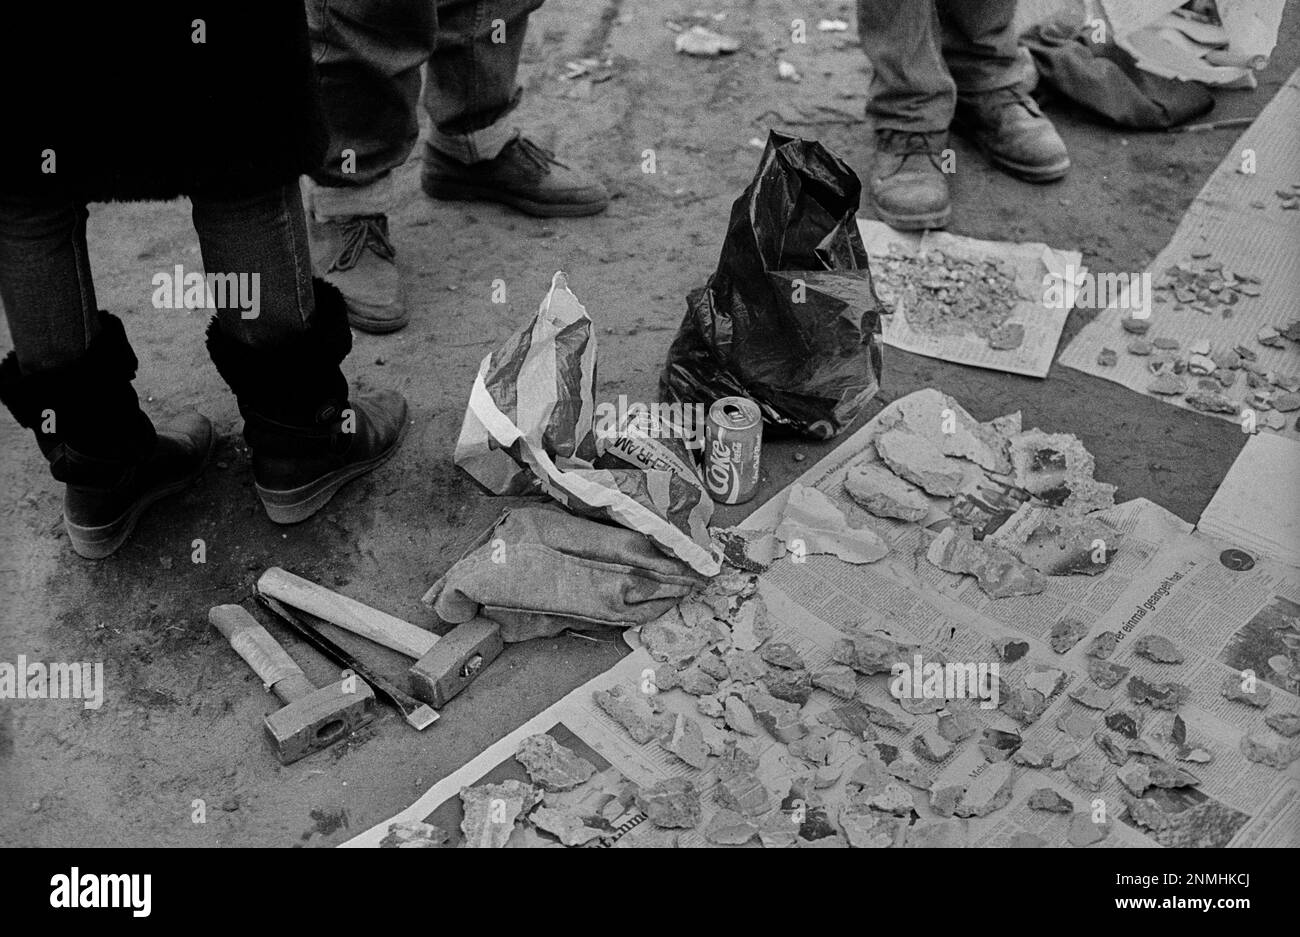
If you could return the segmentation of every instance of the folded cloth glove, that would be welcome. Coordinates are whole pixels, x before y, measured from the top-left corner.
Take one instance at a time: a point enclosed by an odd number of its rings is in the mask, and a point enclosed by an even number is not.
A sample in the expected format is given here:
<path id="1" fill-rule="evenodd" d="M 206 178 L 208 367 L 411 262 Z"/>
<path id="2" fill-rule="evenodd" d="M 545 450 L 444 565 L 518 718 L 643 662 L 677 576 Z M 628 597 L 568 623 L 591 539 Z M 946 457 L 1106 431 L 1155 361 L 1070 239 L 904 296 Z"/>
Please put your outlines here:
<path id="1" fill-rule="evenodd" d="M 567 629 L 582 631 L 608 626 L 623 628 L 646 624 L 677 605 L 703 578 L 684 563 L 663 553 L 642 533 L 574 516 L 555 506 L 528 506 L 510 510 L 422 597 L 443 621 L 456 624 L 480 615 L 500 624 L 503 641 L 514 642 L 557 634 Z"/>

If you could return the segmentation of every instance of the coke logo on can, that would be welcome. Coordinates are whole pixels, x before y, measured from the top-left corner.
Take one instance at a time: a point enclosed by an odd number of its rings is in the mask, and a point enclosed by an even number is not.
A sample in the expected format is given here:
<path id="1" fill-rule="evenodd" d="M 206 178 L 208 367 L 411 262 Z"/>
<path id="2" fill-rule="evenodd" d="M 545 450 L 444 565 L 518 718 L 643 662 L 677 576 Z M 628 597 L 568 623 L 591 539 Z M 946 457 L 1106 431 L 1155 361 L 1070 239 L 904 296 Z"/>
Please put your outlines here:
<path id="1" fill-rule="evenodd" d="M 710 492 L 716 499 L 726 501 L 735 495 L 739 487 L 740 479 L 739 466 L 734 462 L 731 448 L 716 438 L 710 445 L 706 475 L 706 484 Z"/>
<path id="2" fill-rule="evenodd" d="M 758 488 L 762 424 L 761 411 L 755 402 L 746 398 L 732 396 L 715 401 L 706 415 L 705 432 L 707 443 L 704 459 L 704 477 L 705 485 L 714 501 L 726 504 L 740 504 L 752 498 Z"/>

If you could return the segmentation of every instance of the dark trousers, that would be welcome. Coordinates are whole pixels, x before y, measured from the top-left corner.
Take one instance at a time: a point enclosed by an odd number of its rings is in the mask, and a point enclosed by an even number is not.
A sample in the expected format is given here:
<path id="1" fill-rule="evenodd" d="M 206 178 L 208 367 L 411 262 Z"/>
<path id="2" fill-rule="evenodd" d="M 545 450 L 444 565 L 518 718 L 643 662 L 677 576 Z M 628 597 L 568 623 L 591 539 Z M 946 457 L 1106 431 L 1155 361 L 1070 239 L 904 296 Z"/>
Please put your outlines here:
<path id="1" fill-rule="evenodd" d="M 1016 0 L 858 0 L 857 8 L 860 42 L 873 68 L 867 111 L 877 128 L 931 133 L 947 131 L 952 119 L 958 92 L 983 92 L 1016 85 L 1021 76 L 1021 59 L 1013 29 Z"/>
<path id="2" fill-rule="evenodd" d="M 0 293 L 21 371 L 31 373 L 73 362 L 85 352 L 98 326 L 97 306 L 86 241 L 87 208 L 83 202 L 29 197 L 0 197 Z M 290 184 L 248 197 L 228 200 L 193 199 L 192 216 L 199 239 L 204 269 L 182 272 L 243 276 L 247 285 L 256 274 L 258 305 L 255 312 L 227 298 L 214 307 L 222 329 L 233 338 L 253 346 L 277 341 L 288 333 L 304 330 L 314 310 L 304 211 L 298 184 Z M 186 309 L 154 309 L 152 301 L 158 293 L 155 276 L 175 278 L 175 267 L 153 269 L 143 267 L 137 306 L 150 315 L 185 315 Z"/>
<path id="3" fill-rule="evenodd" d="M 308 26 L 331 140 L 327 158 L 319 171 L 312 174 L 313 205 L 319 214 L 349 214 L 385 210 L 387 174 L 408 159 L 418 135 L 418 107 L 422 103 L 432 123 L 429 145 L 466 164 L 495 157 L 511 136 L 501 121 L 516 107 L 520 93 L 517 72 L 529 15 L 543 0 L 307 0 Z M 331 188 L 351 188 L 353 194 L 336 193 L 338 206 L 331 204 Z M 426 72 L 422 102 L 420 92 L 422 68 Z"/>

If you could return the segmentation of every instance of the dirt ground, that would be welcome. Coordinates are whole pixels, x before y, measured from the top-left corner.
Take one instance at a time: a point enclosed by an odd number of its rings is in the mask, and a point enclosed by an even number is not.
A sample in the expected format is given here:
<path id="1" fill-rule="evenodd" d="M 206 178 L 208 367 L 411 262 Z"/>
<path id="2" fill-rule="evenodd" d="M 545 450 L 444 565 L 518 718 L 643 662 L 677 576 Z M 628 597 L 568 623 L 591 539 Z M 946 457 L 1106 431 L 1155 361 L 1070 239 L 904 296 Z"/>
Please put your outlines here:
<path id="1" fill-rule="evenodd" d="M 389 712 L 350 741 L 286 768 L 278 765 L 261 737 L 260 720 L 276 705 L 206 620 L 211 605 L 246 600 L 258 571 L 279 564 L 419 624 L 431 621 L 418 597 L 502 507 L 456 474 L 450 455 L 480 356 L 533 312 L 555 270 L 562 268 L 599 327 L 599 399 L 653 400 L 656 378 L 690 290 L 714 267 L 731 202 L 749 181 L 760 151 L 749 142 L 774 125 L 823 141 L 866 178 L 872 141 L 862 117 L 867 66 L 849 33 L 810 33 L 806 46 L 790 43 L 791 19 L 853 18 L 851 2 L 697 0 L 744 48 L 716 61 L 675 57 L 665 20 L 693 12 L 697 4 L 614 0 L 550 0 L 530 25 L 519 124 L 567 160 L 598 169 L 617 195 L 608 213 L 595 219 L 542 221 L 487 206 L 433 203 L 419 193 L 416 159 L 399 171 L 402 205 L 391 222 L 413 313 L 411 327 L 391 338 L 358 335 L 348 367 L 360 386 L 396 386 L 410 398 L 414 426 L 402 452 L 382 469 L 349 487 L 313 520 L 289 529 L 271 525 L 256 502 L 236 408 L 202 349 L 205 316 L 152 309 L 150 279 L 155 272 L 201 265 L 186 203 L 93 206 L 90 239 L 100 305 L 123 317 L 142 364 L 137 386 L 155 418 L 195 405 L 215 421 L 222 443 L 198 487 L 149 512 L 130 543 L 111 560 L 93 564 L 74 557 L 60 528 L 60 496 L 32 442 L 6 414 L 0 419 L 3 524 L 0 533 L 0 660 L 103 661 L 107 687 L 104 707 L 90 712 L 76 701 L 0 703 L 0 846 L 332 845 L 390 815 L 505 733 L 616 661 L 624 650 L 615 634 L 595 640 L 564 637 L 512 646 L 421 735 Z M 1029 240 L 1078 249 L 1096 271 L 1141 271 L 1168 239 L 1192 198 L 1241 131 L 1170 135 L 1121 133 L 1058 107 L 1050 110 L 1073 153 L 1072 174 L 1061 184 L 1032 188 L 988 169 L 974 150 L 959 141 L 953 231 L 978 237 Z M 1027 425 L 1077 433 L 1096 456 L 1099 478 L 1119 484 L 1118 498 L 1147 497 L 1194 522 L 1245 440 L 1235 425 L 1161 405 L 1118 386 L 1056 367 L 1046 382 L 954 366 L 887 350 L 883 392 L 872 409 L 923 386 L 945 389 L 981 419 L 1021 408 Z M 1297 7 L 1289 6 L 1276 56 L 1254 92 L 1223 92 L 1212 117 L 1251 116 L 1259 112 L 1300 60 Z M 767 446 L 761 502 L 830 448 L 786 442 Z M 565 62 L 604 53 L 613 60 L 613 78 L 597 83 L 564 80 Z M 334 672 L 315 652 L 286 639 L 285 644 L 319 685 Z M 396 680 L 406 670 L 397 655 L 351 641 Z M 798 85 L 776 79 L 778 57 L 794 62 L 804 76 Z M 206 542 L 206 564 L 190 562 L 195 538 Z M 490 302 L 496 279 L 507 283 L 507 304 Z M 1086 319 L 1074 311 L 1063 344 Z M 655 173 L 644 173 L 645 150 L 654 150 Z"/>

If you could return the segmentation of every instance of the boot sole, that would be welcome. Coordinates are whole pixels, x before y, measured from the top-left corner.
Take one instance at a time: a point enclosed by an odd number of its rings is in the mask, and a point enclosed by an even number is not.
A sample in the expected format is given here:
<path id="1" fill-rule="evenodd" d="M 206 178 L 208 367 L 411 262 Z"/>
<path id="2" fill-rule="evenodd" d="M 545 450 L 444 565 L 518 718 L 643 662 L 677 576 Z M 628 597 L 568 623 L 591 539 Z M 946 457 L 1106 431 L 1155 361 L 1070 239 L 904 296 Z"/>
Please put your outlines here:
<path id="1" fill-rule="evenodd" d="M 286 490 L 270 490 L 256 484 L 256 491 L 270 520 L 275 524 L 288 525 L 299 523 L 311 517 L 328 503 L 343 486 L 383 464 L 393 456 L 401 446 L 409 425 L 409 420 L 403 420 L 397 437 L 388 449 L 366 461 L 354 464 L 306 485 Z"/>
<path id="2" fill-rule="evenodd" d="M 215 449 L 216 434 L 212 433 L 203 458 L 194 471 L 176 482 L 150 492 L 132 504 L 122 516 L 107 525 L 88 527 L 74 524 L 64 514 L 64 527 L 74 551 L 83 558 L 93 560 L 104 559 L 116 552 L 133 533 L 141 516 L 153 504 L 192 485 L 206 467 Z"/>
<path id="3" fill-rule="evenodd" d="M 605 210 L 609 202 L 608 197 L 590 202 L 564 203 L 540 202 L 497 189 L 462 183 L 433 182 L 422 178 L 422 190 L 431 198 L 447 201 L 488 201 L 503 204 L 535 217 L 583 217 L 597 214 Z"/>
<path id="4" fill-rule="evenodd" d="M 914 215 L 899 215 L 886 211 L 873 204 L 873 208 L 878 218 L 897 231 L 909 231 L 945 228 L 949 222 L 951 214 L 951 206 L 939 212 Z"/>
<path id="5" fill-rule="evenodd" d="M 973 144 L 994 167 L 1024 181 L 1035 183 L 1046 183 L 1058 181 L 1066 175 L 1071 165 L 1068 155 L 1059 162 L 1046 166 L 1037 166 L 1018 163 L 1001 156 L 988 147 L 970 127 L 962 122 L 954 121 L 952 129 Z"/>
<path id="6" fill-rule="evenodd" d="M 400 318 L 371 318 L 349 307 L 347 317 L 349 324 L 356 329 L 372 334 L 385 334 L 397 331 L 405 327 L 409 322 L 409 315 L 404 315 Z"/>

